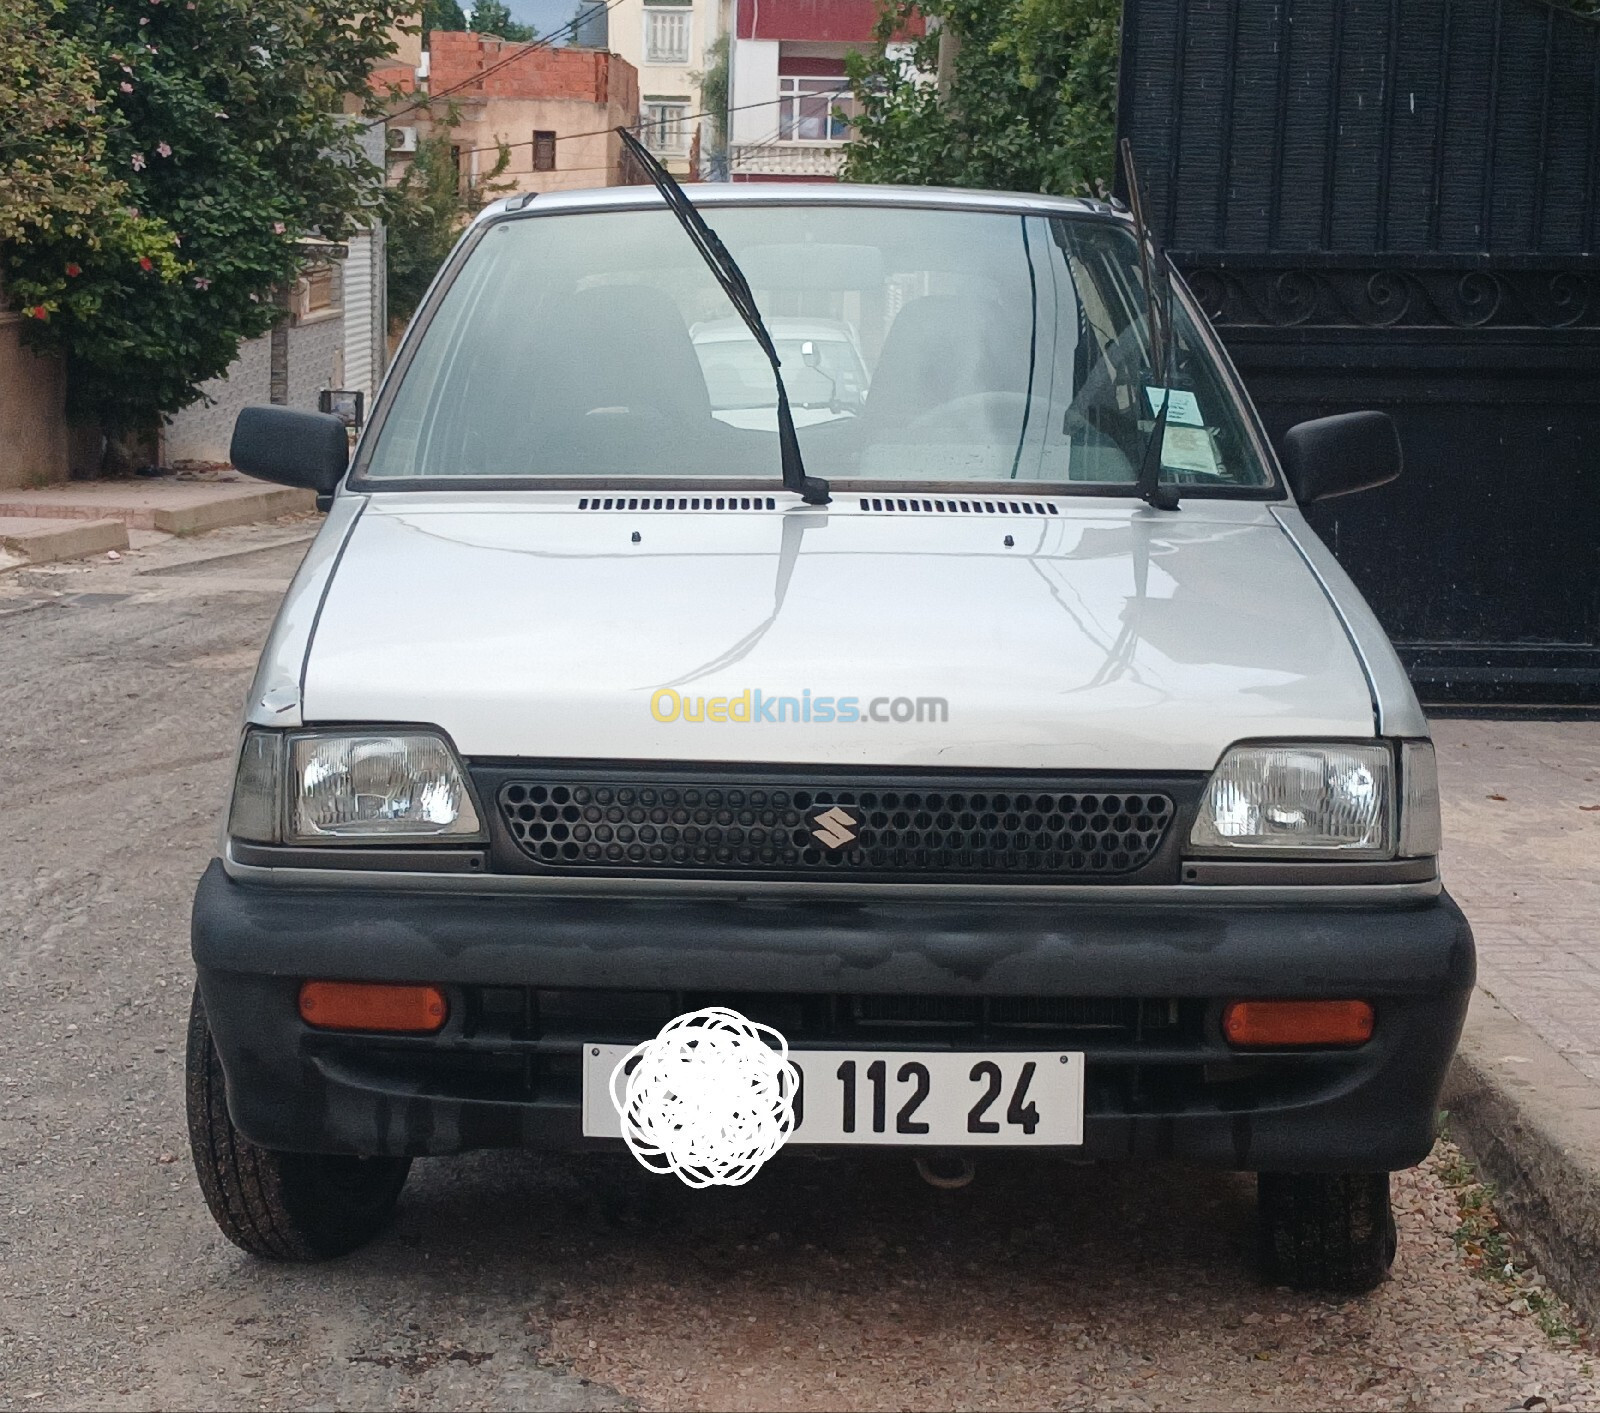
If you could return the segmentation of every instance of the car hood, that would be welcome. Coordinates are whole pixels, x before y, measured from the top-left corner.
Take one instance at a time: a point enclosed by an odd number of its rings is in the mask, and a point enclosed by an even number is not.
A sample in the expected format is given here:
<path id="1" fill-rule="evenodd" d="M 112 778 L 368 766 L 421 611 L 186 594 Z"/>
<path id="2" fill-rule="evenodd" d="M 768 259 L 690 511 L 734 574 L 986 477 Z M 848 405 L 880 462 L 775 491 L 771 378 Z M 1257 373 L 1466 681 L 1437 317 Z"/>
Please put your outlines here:
<path id="1" fill-rule="evenodd" d="M 351 530 L 321 606 L 305 665 L 300 707 L 305 722 L 422 722 L 442 727 L 466 756 L 864 764 L 975 768 L 1205 770 L 1238 738 L 1373 735 L 1373 699 L 1341 620 L 1294 545 L 1261 502 L 1190 501 L 1177 513 L 1154 512 L 1130 500 L 1029 501 L 1045 513 L 882 510 L 851 496 L 822 509 L 753 497 L 753 509 L 635 509 L 551 493 L 503 496 L 409 492 L 372 496 Z"/>

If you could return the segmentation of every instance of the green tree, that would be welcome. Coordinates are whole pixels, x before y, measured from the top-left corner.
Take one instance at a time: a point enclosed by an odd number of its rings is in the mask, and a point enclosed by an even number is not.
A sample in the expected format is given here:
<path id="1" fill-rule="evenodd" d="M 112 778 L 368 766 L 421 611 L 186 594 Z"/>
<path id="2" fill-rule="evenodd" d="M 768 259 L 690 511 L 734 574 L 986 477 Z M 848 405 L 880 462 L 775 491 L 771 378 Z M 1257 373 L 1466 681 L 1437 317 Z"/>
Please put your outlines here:
<path id="1" fill-rule="evenodd" d="M 527 42 L 537 38 L 537 31 L 532 27 L 515 21 L 504 0 L 479 0 L 473 9 L 471 20 L 471 30 L 476 33 L 495 36 L 514 42 Z"/>
<path id="2" fill-rule="evenodd" d="M 690 78 L 699 88 L 702 109 L 709 113 L 716 143 L 719 148 L 725 148 L 728 142 L 730 117 L 729 111 L 731 74 L 730 69 L 730 38 L 725 32 L 713 40 L 706 48 L 707 69 L 691 72 Z"/>
<path id="3" fill-rule="evenodd" d="M 439 267 L 446 260 L 468 219 L 495 196 L 510 188 L 497 182 L 510 162 L 511 148 L 502 142 L 496 162 L 471 189 L 464 189 L 449 134 L 457 118 L 453 111 L 442 125 L 419 140 L 417 152 L 399 182 L 390 190 L 387 205 L 386 255 L 390 322 L 403 325 L 414 313 Z"/>
<path id="4" fill-rule="evenodd" d="M 118 116 L 100 101 L 100 76 L 86 48 L 73 37 L 52 31 L 48 23 L 60 6 L 49 0 L 10 0 L 0 8 L 0 113 L 7 115 L 0 127 L 0 250 L 34 243 L 77 242 L 100 258 L 131 270 L 147 259 L 160 280 L 174 277 L 177 266 L 169 233 L 160 223 L 133 212 L 127 185 L 108 174 L 106 160 L 108 137 Z M 54 289 L 25 288 L 24 315 L 42 325 L 61 314 L 62 298 Z M 74 290 L 85 275 L 80 261 L 63 260 L 57 273 L 61 289 Z"/>
<path id="5" fill-rule="evenodd" d="M 468 30 L 468 24 L 464 13 L 457 0 L 423 0 L 421 12 L 421 26 L 425 33 L 434 31 L 463 32 Z"/>
<path id="6" fill-rule="evenodd" d="M 850 59 L 851 86 L 861 109 L 844 167 L 847 180 L 982 187 L 1061 194 L 1107 191 L 1112 177 L 1120 0 L 883 0 L 876 53 Z M 905 64 L 884 46 L 904 33 L 908 21 L 919 12 L 930 21 L 928 34 L 912 43 L 912 63 Z M 952 38 L 958 44 L 945 93 L 931 78 L 937 69 L 942 27 L 947 56 Z"/>
<path id="7" fill-rule="evenodd" d="M 67 354 L 70 413 L 102 426 L 114 443 L 144 430 L 201 395 L 198 384 L 225 371 L 243 340 L 261 334 L 279 317 L 272 292 L 294 278 L 302 263 L 301 237 L 342 239 L 382 200 L 382 170 L 362 156 L 359 123 L 341 110 L 361 107 L 376 117 L 382 97 L 368 88 L 372 65 L 392 51 L 391 28 L 416 13 L 408 0 L 110 0 L 52 0 L 35 41 L 19 46 L 36 87 L 51 77 L 48 50 L 68 41 L 93 69 L 93 95 L 84 108 L 100 122 L 88 166 L 116 194 L 129 234 L 113 242 L 68 211 L 0 242 L 0 270 L 16 303 L 49 313 L 24 325 L 34 346 Z"/>

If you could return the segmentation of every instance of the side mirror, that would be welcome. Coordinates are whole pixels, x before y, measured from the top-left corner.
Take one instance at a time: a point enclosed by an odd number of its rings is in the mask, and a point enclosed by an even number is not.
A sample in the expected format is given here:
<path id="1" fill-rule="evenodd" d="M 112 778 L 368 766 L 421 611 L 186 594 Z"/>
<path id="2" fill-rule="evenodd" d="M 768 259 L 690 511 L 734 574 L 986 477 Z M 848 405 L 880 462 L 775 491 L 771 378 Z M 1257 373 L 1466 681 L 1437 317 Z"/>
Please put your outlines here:
<path id="1" fill-rule="evenodd" d="M 334 415 L 275 406 L 252 406 L 240 410 L 230 444 L 230 460 L 235 468 L 251 476 L 289 486 L 309 488 L 322 497 L 331 496 L 346 472 L 350 455 L 344 422 Z"/>
<path id="2" fill-rule="evenodd" d="M 1397 430 L 1389 415 L 1376 411 L 1358 411 L 1298 423 L 1283 434 L 1282 461 L 1291 490 L 1299 502 L 1304 504 L 1361 491 L 1388 483 L 1398 477 L 1402 468 L 1402 453 Z"/>

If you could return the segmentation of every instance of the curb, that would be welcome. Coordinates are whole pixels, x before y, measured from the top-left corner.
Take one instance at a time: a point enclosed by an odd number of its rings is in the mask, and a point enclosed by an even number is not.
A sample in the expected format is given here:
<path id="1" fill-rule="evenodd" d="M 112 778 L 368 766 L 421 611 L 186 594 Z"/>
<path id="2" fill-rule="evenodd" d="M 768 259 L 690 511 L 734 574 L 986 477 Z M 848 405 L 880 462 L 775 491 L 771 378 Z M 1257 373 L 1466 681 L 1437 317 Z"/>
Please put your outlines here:
<path id="1" fill-rule="evenodd" d="M 13 494 L 0 491 L 0 517 L 31 517 L 98 521 L 112 517 L 130 528 L 184 535 L 270 520 L 282 515 L 315 510 L 315 494 L 309 490 L 245 482 L 217 486 L 209 496 L 201 486 L 177 486 L 182 494 L 172 495 L 170 487 L 125 487 L 120 483 L 84 483 L 97 489 L 91 494 L 76 486 L 41 488 Z"/>
<path id="2" fill-rule="evenodd" d="M 1541 1272 L 1591 1329 L 1600 1327 L 1600 1084 L 1592 1081 L 1481 988 L 1476 992 L 1441 1102 L 1448 1112 L 1450 1134 L 1496 1189 L 1496 1207 L 1533 1256 Z"/>
<path id="3" fill-rule="evenodd" d="M 31 565 L 85 557 L 113 550 L 126 550 L 129 545 L 126 526 L 120 519 L 77 520 L 49 519 L 39 521 L 36 528 L 23 529 L 13 520 L 9 529 L 0 529 L 0 550 L 19 557 L 22 564 Z"/>
<path id="4" fill-rule="evenodd" d="M 272 488 L 253 493 L 172 509 L 155 509 L 150 512 L 151 529 L 181 535 L 269 520 L 285 514 L 312 511 L 316 505 L 315 495 L 312 491 L 289 488 Z"/>

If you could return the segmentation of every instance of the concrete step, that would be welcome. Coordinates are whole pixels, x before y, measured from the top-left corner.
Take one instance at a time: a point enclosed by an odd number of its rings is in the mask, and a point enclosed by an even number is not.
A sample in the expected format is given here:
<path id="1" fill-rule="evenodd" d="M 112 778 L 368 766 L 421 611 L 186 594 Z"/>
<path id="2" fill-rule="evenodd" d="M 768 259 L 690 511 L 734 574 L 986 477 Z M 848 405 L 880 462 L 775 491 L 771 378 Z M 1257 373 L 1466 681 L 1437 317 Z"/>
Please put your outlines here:
<path id="1" fill-rule="evenodd" d="M 36 516 L 10 516 L 0 511 L 0 571 L 20 566 L 81 558 L 114 550 L 128 549 L 127 525 L 119 519 L 48 518 Z"/>
<path id="2" fill-rule="evenodd" d="M 230 526 L 257 523 L 288 514 L 315 510 L 315 497 L 311 491 L 277 486 L 241 476 L 225 481 L 179 481 L 167 479 L 77 482 L 26 490 L 0 491 L 0 517 L 119 521 L 126 527 L 184 535 Z"/>

